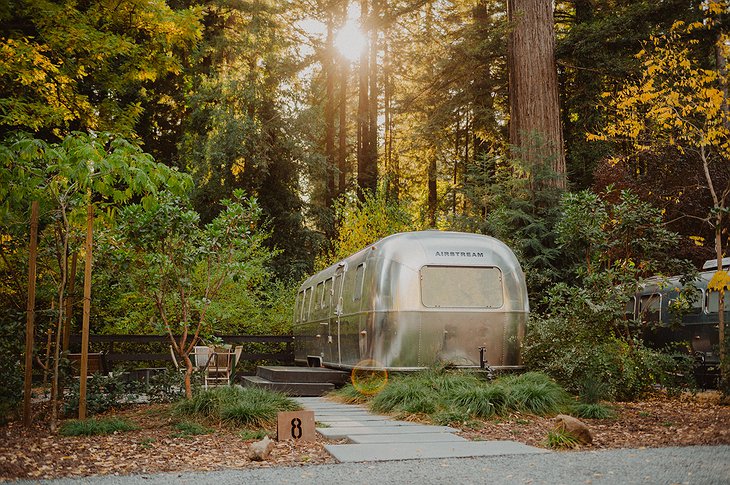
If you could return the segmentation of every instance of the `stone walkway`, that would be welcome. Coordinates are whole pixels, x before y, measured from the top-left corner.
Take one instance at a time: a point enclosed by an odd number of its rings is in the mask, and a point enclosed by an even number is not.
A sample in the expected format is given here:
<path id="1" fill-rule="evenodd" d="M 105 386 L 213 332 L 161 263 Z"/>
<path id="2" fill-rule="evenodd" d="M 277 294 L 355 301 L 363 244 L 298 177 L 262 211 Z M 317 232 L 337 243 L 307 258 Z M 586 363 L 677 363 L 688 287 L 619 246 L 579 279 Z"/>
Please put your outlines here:
<path id="1" fill-rule="evenodd" d="M 426 425 L 403 421 L 394 420 L 386 416 L 375 415 L 362 406 L 337 403 L 321 397 L 304 397 L 295 399 L 306 409 L 314 411 L 317 432 L 327 439 L 347 439 L 349 444 L 335 444 L 325 445 L 326 450 L 340 462 L 385 461 L 430 458 L 451 458 L 546 453 L 548 451 L 511 441 L 469 441 L 455 434 L 456 429 L 445 426 Z"/>

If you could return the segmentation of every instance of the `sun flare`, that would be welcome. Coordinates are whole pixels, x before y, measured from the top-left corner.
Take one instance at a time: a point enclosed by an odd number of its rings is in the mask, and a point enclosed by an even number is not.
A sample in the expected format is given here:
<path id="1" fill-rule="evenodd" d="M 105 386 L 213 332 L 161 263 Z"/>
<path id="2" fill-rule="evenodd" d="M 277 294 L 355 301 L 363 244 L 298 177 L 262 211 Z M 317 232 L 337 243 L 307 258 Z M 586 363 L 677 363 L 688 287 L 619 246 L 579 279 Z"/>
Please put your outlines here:
<path id="1" fill-rule="evenodd" d="M 351 62 L 358 60 L 365 47 L 367 40 L 365 36 L 354 21 L 350 20 L 337 32 L 334 42 L 336 48 L 341 55 Z"/>

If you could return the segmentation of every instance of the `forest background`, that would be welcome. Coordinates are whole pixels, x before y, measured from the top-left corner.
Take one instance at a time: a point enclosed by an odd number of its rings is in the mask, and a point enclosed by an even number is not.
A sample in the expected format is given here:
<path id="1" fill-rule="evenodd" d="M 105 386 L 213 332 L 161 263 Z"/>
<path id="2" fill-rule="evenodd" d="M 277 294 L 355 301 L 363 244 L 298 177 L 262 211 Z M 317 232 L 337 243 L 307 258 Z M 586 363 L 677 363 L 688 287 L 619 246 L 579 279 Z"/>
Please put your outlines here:
<path id="1" fill-rule="evenodd" d="M 526 273 L 533 312 L 526 352 L 527 364 L 545 370 L 574 389 L 597 372 L 616 371 L 607 392 L 629 398 L 652 384 L 659 373 L 644 371 L 671 362 L 642 345 L 640 322 L 626 322 L 625 303 L 644 278 L 657 274 L 678 274 L 724 254 L 728 234 L 723 225 L 730 180 L 727 93 L 727 1 L 714 1 L 363 0 L 351 3 L 341 0 L 9 0 L 0 5 L 0 358 L 3 369 L 19 369 L 27 294 L 30 200 L 41 200 L 37 304 L 37 347 L 62 346 L 64 321 L 76 332 L 81 320 L 81 298 L 69 298 L 84 279 L 75 262 L 82 260 L 87 206 L 96 210 L 91 333 L 157 333 L 185 328 L 198 335 L 289 333 L 296 285 L 304 276 L 392 232 L 432 228 L 485 233 L 502 239 L 516 251 Z M 547 45 L 560 109 L 552 123 L 558 135 L 516 125 L 515 60 L 521 57 L 515 36 L 533 8 L 542 12 L 550 28 L 527 41 L 533 50 Z M 4 398 L 18 396 L 20 370 L 2 373 Z M 543 72 L 526 83 L 551 86 Z"/>

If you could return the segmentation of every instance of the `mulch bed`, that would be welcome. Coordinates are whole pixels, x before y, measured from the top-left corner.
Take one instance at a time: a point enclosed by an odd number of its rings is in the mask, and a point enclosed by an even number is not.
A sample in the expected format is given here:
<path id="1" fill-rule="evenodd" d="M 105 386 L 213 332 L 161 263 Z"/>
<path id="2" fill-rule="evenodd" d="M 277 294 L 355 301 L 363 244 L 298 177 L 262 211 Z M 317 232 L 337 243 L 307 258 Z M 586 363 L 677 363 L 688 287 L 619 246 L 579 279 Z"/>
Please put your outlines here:
<path id="1" fill-rule="evenodd" d="M 308 443 L 277 442 L 268 460 L 260 462 L 247 459 L 247 448 L 254 440 L 244 440 L 238 431 L 225 426 L 212 426 L 216 430 L 210 434 L 178 437 L 167 407 L 162 405 L 136 405 L 110 414 L 128 419 L 140 426 L 140 430 L 104 436 L 84 437 L 63 437 L 50 433 L 40 408 L 34 426 L 27 430 L 19 422 L 0 427 L 0 480 L 75 477 L 114 474 L 148 474 L 161 472 L 194 471 L 335 463 L 324 449 L 325 440 Z M 633 448 L 673 446 L 730 444 L 730 407 L 719 405 L 716 392 L 672 398 L 659 394 L 641 402 L 616 404 L 617 418 L 605 420 L 585 420 L 595 436 L 593 445 L 584 449 Z M 471 428 L 464 427 L 460 434 L 472 440 L 512 440 L 534 446 L 545 447 L 546 435 L 554 426 L 550 418 L 516 414 L 506 418 L 484 421 Z"/>

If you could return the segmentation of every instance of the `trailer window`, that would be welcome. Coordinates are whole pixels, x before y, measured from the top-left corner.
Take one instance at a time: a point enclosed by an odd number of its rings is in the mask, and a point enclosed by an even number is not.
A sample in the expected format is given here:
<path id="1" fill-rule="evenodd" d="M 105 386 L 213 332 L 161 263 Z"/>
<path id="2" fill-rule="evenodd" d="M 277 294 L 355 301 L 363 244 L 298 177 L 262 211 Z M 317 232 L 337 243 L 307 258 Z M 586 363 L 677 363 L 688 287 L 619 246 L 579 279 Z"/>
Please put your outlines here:
<path id="1" fill-rule="evenodd" d="M 300 322 L 301 320 L 301 310 L 302 306 L 303 292 L 298 292 L 296 298 L 294 315 L 295 317 L 295 322 Z"/>
<path id="2" fill-rule="evenodd" d="M 304 321 L 308 320 L 309 316 L 309 308 L 311 300 L 312 287 L 308 287 L 310 288 L 305 289 L 302 308 L 302 320 Z"/>
<path id="3" fill-rule="evenodd" d="M 426 307 L 467 308 L 500 308 L 503 304 L 503 297 L 502 274 L 498 268 L 490 267 L 454 267 L 426 266 L 421 269 L 421 280 L 422 302 Z"/>
<path id="4" fill-rule="evenodd" d="M 323 282 L 321 282 L 317 284 L 315 293 L 314 294 L 314 310 L 318 310 L 318 309 L 322 308 L 323 296 L 323 289 L 324 285 Z"/>
<path id="5" fill-rule="evenodd" d="M 661 299 L 661 295 L 657 293 L 641 296 L 639 303 L 639 310 L 642 321 L 647 322 L 660 322 Z"/>
<path id="6" fill-rule="evenodd" d="M 706 294 L 707 296 L 707 313 L 719 313 L 719 292 L 715 291 L 708 290 Z M 728 292 L 726 291 L 725 299 L 724 303 L 725 303 L 724 309 L 726 313 L 730 309 L 730 298 L 728 298 Z"/>
<path id="7" fill-rule="evenodd" d="M 332 278 L 328 278 L 324 283 L 324 288 L 322 304 L 322 308 L 329 308 L 331 304 L 332 300 Z"/>
<path id="8" fill-rule="evenodd" d="M 364 263 L 357 266 L 355 276 L 355 286 L 353 294 L 353 301 L 361 300 L 362 295 L 364 276 L 365 265 Z"/>

